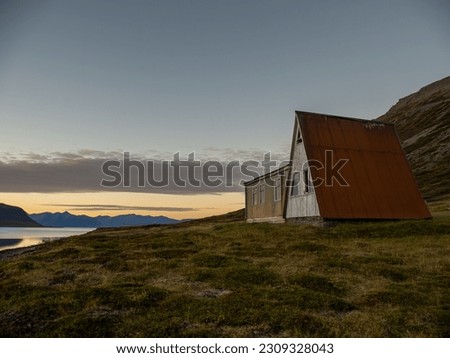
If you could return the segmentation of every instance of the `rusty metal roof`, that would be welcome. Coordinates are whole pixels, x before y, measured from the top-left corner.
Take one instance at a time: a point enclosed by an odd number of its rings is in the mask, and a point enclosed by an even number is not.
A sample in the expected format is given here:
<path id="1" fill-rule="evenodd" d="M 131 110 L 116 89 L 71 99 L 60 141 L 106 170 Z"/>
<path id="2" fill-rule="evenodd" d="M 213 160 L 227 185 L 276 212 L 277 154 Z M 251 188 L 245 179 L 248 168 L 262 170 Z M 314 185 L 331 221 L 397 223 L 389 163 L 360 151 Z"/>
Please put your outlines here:
<path id="1" fill-rule="evenodd" d="M 319 165 L 311 167 L 312 180 L 316 183 L 320 180 L 328 181 L 328 184 L 317 185 L 315 189 L 321 217 L 331 219 L 416 219 L 432 217 L 422 197 L 396 133 L 393 125 L 379 122 L 304 112 L 296 112 L 303 137 L 306 153 L 309 160 L 316 160 L 325 165 L 326 159 L 326 151 L 332 151 L 333 159 L 332 163 L 328 163 L 327 170 Z M 332 167 L 341 159 L 348 161 L 339 172 L 348 184 L 348 186 L 341 186 L 337 180 L 331 178 L 333 174 Z"/>

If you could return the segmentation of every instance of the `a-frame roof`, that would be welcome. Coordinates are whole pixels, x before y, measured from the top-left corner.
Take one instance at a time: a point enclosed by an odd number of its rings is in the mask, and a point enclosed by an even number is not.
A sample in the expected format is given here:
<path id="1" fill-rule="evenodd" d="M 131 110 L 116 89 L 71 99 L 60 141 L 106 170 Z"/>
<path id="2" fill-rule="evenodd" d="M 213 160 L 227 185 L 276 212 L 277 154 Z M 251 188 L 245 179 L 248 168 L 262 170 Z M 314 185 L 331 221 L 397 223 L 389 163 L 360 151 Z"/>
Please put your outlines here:
<path id="1" fill-rule="evenodd" d="M 393 125 L 380 122 L 341 117 L 307 112 L 296 112 L 297 123 L 294 132 L 300 126 L 308 160 L 313 161 L 310 165 L 312 178 L 315 184 L 323 181 L 321 185 L 316 185 L 315 189 L 321 217 L 328 219 L 416 219 L 432 217 L 420 193 Z M 349 161 L 338 171 L 349 185 L 343 185 L 333 178 L 333 167 L 340 159 Z M 331 152 L 333 157 L 332 163 L 330 160 Z M 325 168 L 320 168 L 321 163 Z"/>

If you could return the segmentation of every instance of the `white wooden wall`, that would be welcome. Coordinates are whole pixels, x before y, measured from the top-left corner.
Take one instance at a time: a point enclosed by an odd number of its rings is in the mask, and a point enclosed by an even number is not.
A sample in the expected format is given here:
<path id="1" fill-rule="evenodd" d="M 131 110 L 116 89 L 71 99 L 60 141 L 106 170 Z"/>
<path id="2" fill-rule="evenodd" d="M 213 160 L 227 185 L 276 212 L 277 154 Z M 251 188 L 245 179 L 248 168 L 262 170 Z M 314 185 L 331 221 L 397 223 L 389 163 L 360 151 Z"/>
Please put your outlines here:
<path id="1" fill-rule="evenodd" d="M 287 203 L 286 218 L 309 217 L 320 216 L 320 213 L 315 192 L 303 194 L 302 190 L 303 188 L 303 169 L 307 169 L 307 166 L 303 167 L 304 163 L 308 162 L 304 146 L 304 142 L 297 143 L 296 135 L 298 123 L 296 120 L 296 124 L 294 127 L 294 134 L 293 138 L 294 144 L 292 164 L 292 176 L 295 171 L 300 173 L 300 196 L 291 196 L 291 189 L 287 194 Z"/>

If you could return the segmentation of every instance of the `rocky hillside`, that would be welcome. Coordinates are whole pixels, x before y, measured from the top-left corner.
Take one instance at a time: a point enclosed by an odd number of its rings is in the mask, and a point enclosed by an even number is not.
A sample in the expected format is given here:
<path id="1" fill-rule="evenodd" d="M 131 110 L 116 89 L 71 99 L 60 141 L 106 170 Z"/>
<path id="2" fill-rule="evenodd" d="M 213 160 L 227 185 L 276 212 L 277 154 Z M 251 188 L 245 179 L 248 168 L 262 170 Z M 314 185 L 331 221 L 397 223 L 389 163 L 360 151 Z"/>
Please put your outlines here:
<path id="1" fill-rule="evenodd" d="M 0 203 L 0 227 L 39 227 L 42 226 L 30 218 L 24 210 L 18 207 L 6 205 Z"/>
<path id="2" fill-rule="evenodd" d="M 429 201 L 436 201 L 450 198 L 450 76 L 424 87 L 417 92 L 399 100 L 388 112 L 376 119 L 395 124 L 397 132 L 403 144 L 404 149 L 410 162 L 411 166 L 424 198 Z"/>

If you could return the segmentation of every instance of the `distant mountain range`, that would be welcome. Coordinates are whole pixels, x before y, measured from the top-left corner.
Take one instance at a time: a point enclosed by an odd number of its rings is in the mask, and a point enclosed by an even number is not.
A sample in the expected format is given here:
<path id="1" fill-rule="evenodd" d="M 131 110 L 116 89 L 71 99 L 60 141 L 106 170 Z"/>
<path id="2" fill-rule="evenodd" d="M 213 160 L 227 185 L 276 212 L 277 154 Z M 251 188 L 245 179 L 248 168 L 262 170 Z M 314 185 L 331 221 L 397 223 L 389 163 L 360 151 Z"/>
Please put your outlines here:
<path id="1" fill-rule="evenodd" d="M 29 215 L 32 219 L 43 226 L 54 227 L 86 227 L 90 228 L 109 227 L 136 226 L 158 224 L 174 224 L 181 221 L 163 216 L 145 216 L 132 214 L 115 216 L 100 216 L 92 217 L 84 215 L 74 215 L 66 211 L 62 213 L 51 213 L 47 212 L 43 213 Z"/>
<path id="2" fill-rule="evenodd" d="M 429 201 L 437 201 L 450 198 L 450 76 L 423 87 L 415 93 L 401 99 L 385 114 L 376 119 L 387 122 L 393 123 L 400 138 L 405 152 L 407 156 L 420 189 L 425 199 Z"/>
<path id="3" fill-rule="evenodd" d="M 40 227 L 41 225 L 30 218 L 24 210 L 19 207 L 12 206 L 0 203 L 0 227 Z"/>

